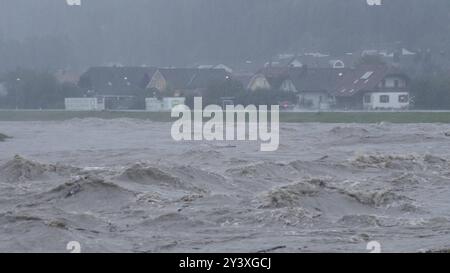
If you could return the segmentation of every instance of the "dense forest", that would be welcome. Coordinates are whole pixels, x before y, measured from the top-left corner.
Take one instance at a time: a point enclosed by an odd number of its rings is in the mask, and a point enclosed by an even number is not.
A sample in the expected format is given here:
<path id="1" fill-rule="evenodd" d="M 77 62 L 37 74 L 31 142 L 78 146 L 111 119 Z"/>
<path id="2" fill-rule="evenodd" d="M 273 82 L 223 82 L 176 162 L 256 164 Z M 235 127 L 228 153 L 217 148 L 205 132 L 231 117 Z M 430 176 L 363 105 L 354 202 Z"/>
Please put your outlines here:
<path id="1" fill-rule="evenodd" d="M 410 49 L 428 48 L 445 54 L 450 51 L 450 0 L 384 0 L 382 7 L 369 7 L 364 0 L 171 0 L 82 0 L 82 6 L 68 6 L 65 0 L 0 0 L 0 71 L 7 71 L 20 67 L 34 69 L 45 69 L 70 68 L 83 69 L 91 65 L 118 63 L 128 65 L 182 66 L 203 63 L 225 63 L 231 65 L 247 60 L 262 60 L 281 52 L 321 51 L 332 54 L 352 51 L 363 48 L 385 47 L 394 44 L 399 44 Z"/>

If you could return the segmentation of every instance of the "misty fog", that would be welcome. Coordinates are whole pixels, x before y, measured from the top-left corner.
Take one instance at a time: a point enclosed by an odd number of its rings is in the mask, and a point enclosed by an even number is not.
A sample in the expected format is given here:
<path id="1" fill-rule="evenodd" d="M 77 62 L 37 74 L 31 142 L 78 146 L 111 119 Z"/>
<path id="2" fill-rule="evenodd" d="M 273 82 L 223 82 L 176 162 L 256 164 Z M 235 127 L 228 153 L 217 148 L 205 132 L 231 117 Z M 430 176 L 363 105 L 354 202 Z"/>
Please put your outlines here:
<path id="1" fill-rule="evenodd" d="M 347 0 L 343 1 L 327 0 L 247 0 L 243 1 L 201 0 L 135 0 L 131 1 L 115 0 L 98 0 L 82 1 L 82 6 L 68 6 L 65 0 L 0 0 L 0 72 L 20 67 L 38 69 L 51 69 L 67 68 L 84 69 L 92 65 L 121 64 L 125 65 L 186 66 L 204 63 L 224 63 L 231 65 L 249 60 L 254 62 L 266 60 L 272 56 L 284 52 L 295 53 L 321 51 L 331 54 L 340 54 L 364 48 L 375 48 L 395 44 L 415 50 L 425 48 L 431 48 L 445 54 L 450 48 L 450 2 L 446 0 L 385 0 L 382 7 L 369 7 L 364 0 Z"/>

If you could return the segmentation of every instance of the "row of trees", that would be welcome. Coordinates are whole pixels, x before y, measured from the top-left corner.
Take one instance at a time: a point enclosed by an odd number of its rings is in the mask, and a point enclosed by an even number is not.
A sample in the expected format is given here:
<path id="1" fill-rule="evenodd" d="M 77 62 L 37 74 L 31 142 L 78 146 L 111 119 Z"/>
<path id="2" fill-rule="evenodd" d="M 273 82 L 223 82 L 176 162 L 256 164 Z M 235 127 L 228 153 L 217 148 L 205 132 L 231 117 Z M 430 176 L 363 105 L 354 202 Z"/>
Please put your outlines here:
<path id="1" fill-rule="evenodd" d="M 64 109 L 64 98 L 69 97 L 82 97 L 85 92 L 76 85 L 68 83 L 60 83 L 52 74 L 44 72 L 39 72 L 31 70 L 18 70 L 16 71 L 7 73 L 0 78 L 3 91 L 0 95 L 0 107 L 10 109 Z"/>
<path id="2" fill-rule="evenodd" d="M 414 79 L 411 85 L 411 89 L 412 97 L 414 104 L 414 108 L 419 109 L 450 109 L 450 76 L 445 73 L 440 73 L 442 74 L 429 75 Z"/>

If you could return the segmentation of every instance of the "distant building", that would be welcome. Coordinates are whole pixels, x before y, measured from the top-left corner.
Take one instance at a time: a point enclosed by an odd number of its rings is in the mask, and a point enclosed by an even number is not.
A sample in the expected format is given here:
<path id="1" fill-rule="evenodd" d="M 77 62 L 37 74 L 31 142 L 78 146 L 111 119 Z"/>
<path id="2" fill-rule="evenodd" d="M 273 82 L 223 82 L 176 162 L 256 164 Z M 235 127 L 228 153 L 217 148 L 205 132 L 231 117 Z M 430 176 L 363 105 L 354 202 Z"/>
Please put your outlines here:
<path id="1" fill-rule="evenodd" d="M 346 74 L 338 86 L 333 94 L 336 100 L 336 105 L 338 108 L 353 109 L 365 109 L 369 110 L 386 109 L 407 109 L 410 105 L 409 77 L 405 74 L 395 69 L 390 68 L 387 66 L 361 66 Z"/>
<path id="2" fill-rule="evenodd" d="M 157 69 L 150 67 L 122 67 L 114 66 L 112 67 L 93 67 L 81 75 L 78 85 L 85 90 L 86 96 L 100 98 L 105 100 L 106 109 L 129 109 L 136 105 L 136 100 L 145 98 L 145 88 L 148 84 L 151 78 Z"/>
<path id="3" fill-rule="evenodd" d="M 252 77 L 246 88 L 251 91 L 266 90 L 271 90 L 274 92 L 288 92 L 295 93 L 298 97 L 298 107 L 306 109 L 310 109 L 325 110 L 333 108 L 344 109 L 365 109 L 369 110 L 384 109 L 407 109 L 410 105 L 409 82 L 409 78 L 405 73 L 401 72 L 396 68 L 390 68 L 384 65 L 374 66 L 360 66 L 356 68 L 343 68 L 338 63 L 335 68 L 309 68 L 308 66 L 283 68 L 279 67 L 269 67 L 262 69 Z"/>
<path id="4" fill-rule="evenodd" d="M 126 96 L 133 95 L 134 92 L 139 89 L 143 90 L 148 84 L 151 78 L 157 69 L 152 67 L 118 67 L 115 66 L 111 67 L 93 67 L 80 76 L 79 86 L 96 95 L 100 95 L 113 96 L 113 95 Z"/>
<path id="5" fill-rule="evenodd" d="M 332 92 L 337 85 L 342 81 L 347 73 L 349 73 L 350 69 L 322 68 L 309 68 L 305 67 L 302 69 L 290 70 L 288 78 L 283 81 L 280 90 L 287 92 L 294 92 L 299 96 L 298 104 L 301 108 L 312 109 L 329 109 L 334 105 L 335 101 Z"/>

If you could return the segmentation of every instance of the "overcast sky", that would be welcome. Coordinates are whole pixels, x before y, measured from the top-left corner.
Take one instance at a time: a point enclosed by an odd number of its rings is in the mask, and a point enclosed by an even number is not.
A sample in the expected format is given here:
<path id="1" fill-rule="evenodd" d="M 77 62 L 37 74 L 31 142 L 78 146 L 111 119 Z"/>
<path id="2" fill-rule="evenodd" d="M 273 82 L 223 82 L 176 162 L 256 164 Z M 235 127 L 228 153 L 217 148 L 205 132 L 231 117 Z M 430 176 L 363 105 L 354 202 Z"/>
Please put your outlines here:
<path id="1" fill-rule="evenodd" d="M 67 5 L 66 0 L 0 0 L 0 57 L 3 61 L 0 67 L 29 66 L 53 68 L 57 66 L 85 66 L 109 63 L 163 65 L 188 65 L 198 63 L 233 63 L 250 59 L 263 59 L 275 54 L 284 52 L 323 51 L 337 53 L 365 47 L 373 47 L 400 43 L 410 48 L 428 47 L 446 51 L 450 41 L 450 0 L 384 0 L 383 7 L 369 7 L 364 0 L 165 0 L 84 0 L 80 7 Z"/>

